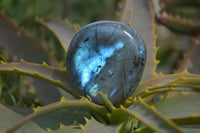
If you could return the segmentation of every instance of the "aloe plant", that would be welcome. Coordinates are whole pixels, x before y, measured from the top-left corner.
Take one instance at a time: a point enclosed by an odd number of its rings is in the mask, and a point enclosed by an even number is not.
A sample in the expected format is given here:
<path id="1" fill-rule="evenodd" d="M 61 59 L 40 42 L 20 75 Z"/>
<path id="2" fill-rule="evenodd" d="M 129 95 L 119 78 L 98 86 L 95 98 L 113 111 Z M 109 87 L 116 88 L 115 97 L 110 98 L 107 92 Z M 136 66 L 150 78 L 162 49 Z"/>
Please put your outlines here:
<path id="1" fill-rule="evenodd" d="M 198 59 L 199 53 L 199 35 L 200 31 L 199 27 L 200 23 L 198 14 L 199 10 L 199 3 L 195 1 L 190 1 L 187 7 L 188 1 L 173 0 L 126 0 L 121 3 L 121 8 L 118 14 L 118 21 L 134 28 L 143 38 L 147 47 L 147 60 L 142 80 L 133 95 L 119 104 L 113 105 L 109 100 L 106 94 L 98 93 L 105 104 L 101 105 L 92 102 L 89 98 L 80 96 L 74 92 L 65 67 L 66 53 L 70 42 L 74 35 L 80 28 L 78 24 L 73 25 L 67 20 L 45 18 L 41 19 L 36 19 L 39 28 L 50 32 L 56 40 L 55 46 L 46 46 L 45 33 L 40 31 L 40 36 L 42 40 L 42 44 L 39 43 L 14 24 L 4 13 L 0 12 L 0 44 L 3 55 L 1 60 L 0 69 L 0 94 L 1 98 L 0 111 L 0 132 L 12 133 L 25 132 L 29 133 L 33 132 L 56 133 L 71 132 L 75 133 L 82 132 L 88 133 L 93 132 L 139 133 L 148 132 L 160 132 L 164 133 L 183 132 L 199 132 L 200 116 L 200 110 L 199 105 L 200 95 L 199 91 L 200 87 L 199 63 Z M 167 40 L 165 44 L 176 43 L 179 47 L 173 50 L 170 54 L 181 51 L 182 56 L 172 56 L 179 61 L 175 70 L 173 67 L 176 62 L 168 55 L 162 56 L 163 53 L 169 54 L 170 50 L 162 49 L 161 40 L 159 40 L 160 34 L 162 30 L 177 37 L 172 40 Z M 163 69 L 162 62 L 168 58 L 172 59 L 167 63 L 168 67 Z M 20 102 L 29 100 L 32 103 L 23 106 Z M 180 45 L 185 43 L 182 41 L 190 43 L 183 50 Z M 54 52 L 49 52 L 49 47 L 55 48 Z M 156 58 L 156 55 L 160 58 L 161 66 Z M 191 15 L 186 13 L 191 9 Z M 21 97 L 15 96 L 19 92 Z M 183 38 L 187 40 L 179 41 Z M 159 50 L 164 52 L 159 54 Z"/>

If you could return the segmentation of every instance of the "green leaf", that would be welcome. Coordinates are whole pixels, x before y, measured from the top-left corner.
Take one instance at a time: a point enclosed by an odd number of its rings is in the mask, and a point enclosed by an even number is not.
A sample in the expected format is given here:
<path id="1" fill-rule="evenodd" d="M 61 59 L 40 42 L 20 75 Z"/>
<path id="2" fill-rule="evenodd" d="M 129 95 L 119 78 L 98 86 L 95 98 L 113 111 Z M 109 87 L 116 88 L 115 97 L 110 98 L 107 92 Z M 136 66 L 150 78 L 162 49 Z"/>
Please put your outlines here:
<path id="1" fill-rule="evenodd" d="M 48 62 L 48 57 L 46 53 L 44 51 L 40 44 L 39 44 L 34 40 L 30 37 L 27 36 L 22 30 L 15 26 L 11 20 L 5 16 L 6 15 L 0 12 L 0 34 L 1 38 L 0 39 L 0 46 L 4 48 L 13 58 L 16 61 L 18 61 L 23 58 L 24 59 L 31 62 L 40 63 L 43 61 Z"/>
<path id="2" fill-rule="evenodd" d="M 79 97 L 75 90 L 70 90 L 72 89 L 70 81 L 68 76 L 66 70 L 61 70 L 53 68 L 54 67 L 46 66 L 48 65 L 44 63 L 40 65 L 39 64 L 29 63 L 26 62 L 22 60 L 21 62 L 17 63 L 6 63 L 0 64 L 0 72 L 3 73 L 14 73 L 21 74 L 36 78 L 49 82 L 61 88 L 62 88 L 71 94 L 75 96 Z"/>
<path id="3" fill-rule="evenodd" d="M 62 124 L 60 124 L 60 128 L 58 130 L 54 130 L 54 131 L 51 130 L 47 133 L 66 133 L 64 132 L 68 133 L 66 132 L 73 133 L 81 133 L 81 128 L 78 126 L 70 125 L 72 126 L 66 126 Z"/>
<path id="4" fill-rule="evenodd" d="M 182 70 L 187 68 L 189 72 L 193 73 L 200 74 L 199 67 L 200 69 L 200 64 L 199 60 L 200 56 L 199 50 L 200 50 L 199 44 L 200 40 L 200 35 L 196 35 L 198 36 L 192 38 L 192 43 L 191 41 L 190 47 L 184 54 L 184 59 L 181 64 L 178 71 Z"/>
<path id="5" fill-rule="evenodd" d="M 118 127 L 118 128 L 115 133 L 134 133 L 135 132 L 134 128 L 135 128 L 138 122 L 137 120 L 136 120 L 132 117 L 131 117 L 126 121 L 121 123 Z"/>
<path id="6" fill-rule="evenodd" d="M 74 123 L 85 124 L 85 120 L 84 117 L 88 117 L 89 111 L 88 109 L 78 108 L 79 107 L 75 108 L 67 108 L 59 109 L 55 111 L 53 111 L 49 113 L 44 114 L 39 117 L 38 117 L 31 121 L 33 122 L 45 130 L 47 129 L 47 128 L 52 130 L 52 131 L 56 130 L 55 131 L 59 129 L 61 125 L 59 124 L 61 123 L 65 125 L 66 126 L 70 126 L 68 127 L 74 126 Z M 20 114 L 24 116 L 26 116 L 34 112 L 30 109 L 27 109 L 14 106 L 9 106 L 7 107 L 16 113 Z M 35 109 L 36 111 L 42 108 L 42 107 Z M 12 126 L 11 124 L 10 127 Z M 24 119 L 23 117 L 22 119 Z M 13 122 L 12 124 L 14 124 Z M 21 127 L 23 127 L 22 125 Z M 80 128 L 79 130 L 81 130 Z"/>
<path id="7" fill-rule="evenodd" d="M 142 127 L 137 129 L 136 128 L 135 133 L 154 133 L 154 132 L 151 128 L 147 127 Z"/>
<path id="8" fill-rule="evenodd" d="M 146 97 L 150 96 L 150 95 L 154 97 L 157 95 L 158 95 L 165 92 L 179 91 L 182 92 L 182 91 L 195 92 L 200 91 L 200 76 L 197 78 L 186 78 L 179 76 L 181 77 L 179 77 L 175 80 L 161 85 L 157 84 L 157 85 L 153 87 L 149 87 L 145 90 L 143 94 L 139 95 L 139 96 L 143 98 Z"/>
<path id="9" fill-rule="evenodd" d="M 156 73 L 156 67 L 158 63 L 158 61 L 156 61 L 156 49 L 155 38 L 156 40 L 155 31 L 155 21 L 154 14 L 152 9 L 152 5 L 150 0 L 126 0 L 121 12 L 120 19 L 121 22 L 127 24 L 135 29 L 141 36 L 143 38 L 147 48 L 147 57 L 146 66 L 143 74 L 142 81 L 144 81 L 154 77 Z"/>
<path id="10" fill-rule="evenodd" d="M 21 75 L 13 75 L 13 80 L 10 81 L 14 82 L 9 85 L 5 85 L 5 84 L 10 82 L 8 82 L 9 80 L 7 79 L 9 79 L 7 74 L 1 74 L 1 78 L 3 79 L 0 80 L 1 82 L 0 81 L 1 86 L 0 93 L 1 91 L 3 92 L 1 98 L 2 96 L 1 100 L 7 104 L 12 105 L 16 105 L 18 101 L 17 100 L 15 96 L 15 95 L 19 88 L 21 84 Z"/>
<path id="11" fill-rule="evenodd" d="M 158 61 L 156 61 L 156 47 L 155 38 L 156 40 L 155 31 L 155 21 L 154 14 L 152 9 L 152 5 L 150 0 L 134 0 L 132 8 L 133 8 L 133 12 L 131 20 L 131 25 L 142 37 L 143 38 L 147 48 L 147 58 L 145 67 L 142 79 L 142 81 L 148 80 L 149 79 L 155 77 L 156 71 L 156 67 L 158 63 Z"/>
<path id="12" fill-rule="evenodd" d="M 22 79 L 21 75 L 15 75 L 17 76 L 16 79 L 13 84 L 11 88 L 9 88 L 8 93 L 11 94 L 15 94 L 19 88 L 21 84 L 22 80 Z"/>
<path id="13" fill-rule="evenodd" d="M 0 99 L 1 99 L 3 88 L 6 82 L 8 75 L 6 74 L 0 74 Z"/>
<path id="14" fill-rule="evenodd" d="M 0 113 L 1 111 L 0 116 L 0 132 L 3 133 L 4 133 L 5 129 L 13 125 L 13 123 L 14 123 L 18 121 L 24 117 L 18 114 L 1 104 L 0 105 Z M 15 131 L 17 132 L 14 133 L 23 133 L 21 132 L 30 133 L 36 133 L 34 132 L 42 133 L 46 133 L 46 131 L 39 126 L 34 123 L 30 121 L 31 122 L 29 122 L 22 127 Z"/>
<path id="15" fill-rule="evenodd" d="M 134 117 L 152 129 L 159 132 L 166 133 L 173 133 L 182 132 L 180 128 L 176 126 L 173 122 L 166 118 L 154 108 L 144 102 L 140 99 L 139 101 L 135 101 L 132 106 L 129 107 L 127 111 L 128 112 Z"/>
<path id="16" fill-rule="evenodd" d="M 198 82 L 200 79 L 200 75 L 188 73 L 187 69 L 182 72 L 177 74 L 165 75 L 164 75 L 161 73 L 159 74 L 154 78 L 140 84 L 139 85 L 133 95 L 133 97 L 135 96 L 139 96 L 147 92 L 144 91 L 148 89 L 154 90 L 152 89 L 156 88 L 154 89 L 160 88 L 171 87 L 179 85 L 182 86 L 188 87 L 190 88 L 197 87 L 198 90 L 199 86 L 199 82 Z M 187 85 L 190 84 L 190 86 Z M 196 82 L 195 84 L 193 83 Z M 184 83 L 183 81 L 184 79 Z M 176 84 L 177 83 L 179 84 Z"/>
<path id="17" fill-rule="evenodd" d="M 159 5 L 157 0 L 157 4 L 155 1 L 155 4 L 160 8 L 156 8 L 159 10 L 156 10 L 156 16 L 160 23 L 161 23 L 167 27 L 171 30 L 178 33 L 189 34 L 194 35 L 198 35 L 199 32 L 200 34 L 200 16 L 199 14 L 200 10 L 199 5 L 200 7 L 199 1 L 195 0 L 191 0 L 189 1 L 185 0 L 179 1 L 181 0 L 176 0 L 170 1 L 162 0 Z"/>
<path id="18" fill-rule="evenodd" d="M 130 26 L 131 24 L 132 19 L 131 21 L 131 19 L 133 11 L 133 4 L 134 0 L 126 0 L 123 5 L 122 9 L 120 13 L 120 16 L 119 21 L 122 23 L 126 24 Z"/>
<path id="19" fill-rule="evenodd" d="M 7 53 L 12 56 L 12 60 L 15 61 L 19 61 L 20 59 L 24 59 L 27 61 L 37 63 L 41 63 L 44 61 L 48 63 L 49 61 L 48 55 L 44 50 L 39 43 L 36 42 L 33 38 L 26 35 L 24 31 L 15 25 L 12 20 L 9 19 L 6 15 L 1 12 L 0 13 L 0 40 L 0 46 L 4 48 Z M 58 101 L 61 96 L 56 87 L 49 84 L 40 80 L 34 79 L 27 79 L 32 82 L 31 83 L 34 88 L 35 88 L 38 98 L 42 104 L 48 104 L 53 102 Z"/>
<path id="20" fill-rule="evenodd" d="M 85 124 L 85 120 L 84 118 L 89 111 L 86 109 L 81 109 L 77 107 L 77 108 L 60 109 L 49 113 L 47 113 L 33 120 L 32 121 L 44 129 L 46 129 L 48 128 L 54 131 L 55 130 L 59 130 L 60 128 L 60 123 L 65 124 L 63 125 L 71 127 L 75 122 L 76 122 L 80 124 Z M 63 128 L 62 130 L 64 130 Z"/>
<path id="21" fill-rule="evenodd" d="M 179 118 L 190 117 L 190 116 L 192 117 L 193 115 L 200 116 L 200 102 L 199 104 L 200 98 L 200 93 L 185 93 L 187 94 L 182 93 L 174 96 L 168 96 L 164 98 L 164 99 L 160 101 L 156 104 L 155 103 L 155 108 L 161 113 L 165 116 L 171 119 L 175 119 Z"/>
<path id="22" fill-rule="evenodd" d="M 192 115 L 188 117 L 176 118 L 171 119 L 178 125 L 193 125 L 195 128 L 195 125 L 200 124 L 200 116 L 194 115 Z"/>
<path id="23" fill-rule="evenodd" d="M 3 94 L 3 99 L 5 102 L 6 103 L 10 105 L 16 105 L 17 104 L 16 99 L 12 94 L 8 93 L 4 95 Z"/>
<path id="24" fill-rule="evenodd" d="M 140 98 L 138 99 L 140 100 L 134 100 L 133 104 L 127 109 L 125 108 L 121 105 L 120 108 L 115 108 L 109 100 L 108 97 L 101 92 L 99 92 L 99 94 L 102 100 L 104 101 L 105 105 L 110 112 L 110 114 L 108 114 L 111 120 L 113 119 L 113 115 L 112 114 L 117 112 L 122 114 L 122 112 L 127 120 L 127 116 L 128 114 L 129 118 L 133 117 L 146 125 L 152 129 L 152 130 L 164 133 L 166 132 L 166 133 L 170 132 L 171 133 L 175 133 L 179 132 L 182 133 L 181 129 L 175 125 L 172 121 L 166 118 L 154 108 L 146 103 Z M 121 115 L 117 116 L 120 117 L 120 116 Z M 119 119 L 121 118 L 116 118 Z"/>
<path id="25" fill-rule="evenodd" d="M 183 128 L 181 129 L 185 132 L 183 133 L 199 133 L 200 131 L 200 129 L 198 128 Z"/>
<path id="26" fill-rule="evenodd" d="M 27 116 L 23 119 L 19 121 L 14 125 L 7 130 L 10 131 L 14 131 L 23 125 L 28 121 L 33 119 L 39 116 L 40 116 L 41 120 L 40 118 L 39 123 L 37 122 L 39 125 L 43 125 L 43 126 L 47 123 L 42 121 L 50 121 L 49 119 L 51 116 L 51 114 L 48 114 L 50 115 L 45 117 L 47 118 L 43 120 L 41 115 L 48 115 L 46 114 L 52 112 L 56 110 L 64 109 L 72 107 L 85 108 L 94 111 L 98 111 L 98 113 L 103 114 L 103 113 L 107 113 L 104 107 L 93 103 L 89 101 L 87 100 L 89 99 L 84 98 L 77 100 L 67 100 L 67 99 L 63 97 L 62 99 L 61 97 L 61 101 L 41 107 L 36 108 L 33 113 Z M 82 110 L 81 109 L 79 113 L 78 111 L 78 115 L 77 117 L 77 112 L 73 114 L 75 115 L 70 114 L 67 118 L 67 114 L 66 117 L 63 115 L 54 115 L 53 119 L 57 119 L 56 116 L 57 116 L 59 120 L 60 121 L 65 119 L 67 120 L 63 121 L 64 125 L 67 121 L 67 124 L 70 124 L 71 120 L 77 119 L 78 122 L 80 122 L 80 119 L 84 117 L 85 117 L 84 111 Z M 55 123 L 54 122 L 58 120 L 51 120 L 50 124 L 54 124 L 54 125 L 49 128 L 55 128 Z M 59 116 L 61 116 L 61 120 L 59 117 Z M 82 122 L 81 122 L 82 124 L 84 123 Z M 68 118 L 70 119 L 67 119 Z"/>
<path id="27" fill-rule="evenodd" d="M 200 131 L 200 129 L 198 128 L 189 127 L 185 127 L 180 129 L 185 133 L 199 133 Z M 154 131 L 148 127 L 141 127 L 143 128 L 139 128 L 135 130 L 135 133 L 154 133 Z"/>
<path id="28" fill-rule="evenodd" d="M 117 128 L 117 126 L 115 125 L 105 125 L 98 122 L 94 119 L 93 118 L 91 119 L 90 120 L 86 119 L 86 124 L 83 126 L 81 126 L 83 132 L 86 133 L 114 133 Z"/>
<path id="29" fill-rule="evenodd" d="M 72 39 L 75 34 L 75 30 L 74 30 L 72 25 L 66 20 L 67 21 L 63 21 L 56 19 L 44 19 L 42 20 L 38 20 L 39 24 L 40 23 L 55 35 L 59 41 L 62 48 L 64 49 L 65 53 L 65 55 L 67 51 L 70 43 Z"/>

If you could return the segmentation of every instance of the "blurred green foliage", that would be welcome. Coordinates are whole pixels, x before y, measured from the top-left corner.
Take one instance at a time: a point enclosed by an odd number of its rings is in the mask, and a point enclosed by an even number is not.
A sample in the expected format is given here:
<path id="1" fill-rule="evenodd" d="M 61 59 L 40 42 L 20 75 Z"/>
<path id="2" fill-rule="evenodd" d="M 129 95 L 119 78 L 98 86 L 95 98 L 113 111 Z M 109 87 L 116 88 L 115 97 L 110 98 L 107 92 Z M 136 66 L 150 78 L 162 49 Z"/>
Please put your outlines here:
<path id="1" fill-rule="evenodd" d="M 15 23 L 20 26 L 23 26 L 25 30 L 31 33 L 33 33 L 34 26 L 36 17 L 55 17 L 60 16 L 62 10 L 63 9 L 59 7 L 62 5 L 62 1 L 58 0 L 59 1 L 49 0 L 36 0 L 32 1 L 22 0 L 1 0 L 0 3 L 0 10 L 5 12 L 7 16 L 14 20 Z"/>
<path id="2" fill-rule="evenodd" d="M 121 0 L 55 0 L 36 0 L 32 1 L 24 0 L 0 0 L 0 10 L 5 12 L 7 16 L 14 20 L 15 23 L 20 26 L 23 26 L 25 30 L 26 31 L 31 34 L 33 34 L 35 29 L 35 18 L 60 18 L 64 19 L 67 18 L 73 23 L 77 23 L 83 26 L 84 25 L 93 21 L 100 20 L 98 19 L 114 18 L 115 14 L 115 11 L 118 6 L 118 2 Z"/>
<path id="3" fill-rule="evenodd" d="M 114 7 L 115 6 L 114 3 L 116 0 L 69 0 L 69 4 L 67 6 L 68 12 L 67 10 L 67 15 L 71 21 L 77 22 L 82 25 L 84 25 L 100 19 L 105 19 L 107 18 L 112 19 L 113 13 L 115 12 Z"/>

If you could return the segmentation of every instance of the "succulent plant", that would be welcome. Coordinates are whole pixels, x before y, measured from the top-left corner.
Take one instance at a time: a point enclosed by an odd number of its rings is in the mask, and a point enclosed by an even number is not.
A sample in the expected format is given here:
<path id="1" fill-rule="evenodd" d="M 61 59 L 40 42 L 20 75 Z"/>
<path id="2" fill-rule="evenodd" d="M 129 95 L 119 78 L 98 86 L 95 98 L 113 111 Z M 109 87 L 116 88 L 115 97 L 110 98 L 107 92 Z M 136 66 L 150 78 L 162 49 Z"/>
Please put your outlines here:
<path id="1" fill-rule="evenodd" d="M 39 33 L 39 37 L 43 43 L 41 44 L 26 34 L 26 32 L 16 26 L 4 13 L 0 12 L 0 45 L 1 49 L 0 80 L 0 96 L 1 101 L 0 108 L 0 132 L 5 132 L 9 133 L 16 132 L 38 132 L 45 133 L 82 132 L 86 133 L 95 132 L 137 133 L 152 132 L 172 133 L 181 132 L 199 132 L 200 116 L 200 110 L 199 105 L 200 95 L 199 91 L 200 87 L 199 54 L 200 47 L 199 13 L 199 1 L 163 0 L 127 0 L 121 2 L 121 8 L 118 14 L 119 22 L 105 21 L 91 24 L 80 30 L 80 26 L 76 24 L 73 26 L 68 20 L 52 19 L 47 18 L 41 19 L 36 19 Z M 90 50 L 89 56 L 93 56 L 97 59 L 105 55 L 111 46 L 116 46 L 116 51 L 109 50 L 110 54 L 116 53 L 114 60 L 106 60 L 113 65 L 106 64 L 106 67 L 99 68 L 99 64 L 95 63 L 95 71 L 98 67 L 97 75 L 106 77 L 106 81 L 99 83 L 99 80 L 93 79 L 88 79 L 86 83 L 80 80 L 81 71 L 77 70 L 77 66 L 81 67 L 92 64 L 87 62 L 90 58 L 85 55 L 81 60 L 86 62 L 72 62 L 77 58 L 76 53 L 81 54 L 82 50 L 88 48 L 80 45 L 85 41 L 86 46 L 91 46 L 95 40 L 92 28 L 101 25 L 101 29 L 106 31 L 95 33 L 103 34 L 103 37 L 99 37 L 98 44 Z M 130 44 L 125 48 L 121 48 L 120 38 L 127 36 L 134 37 L 133 48 Z M 128 60 L 135 60 L 135 54 L 133 50 L 147 52 L 138 56 L 142 58 L 140 64 L 135 63 L 131 64 Z M 92 96 L 89 90 L 93 90 L 96 83 L 103 85 L 100 91 L 95 92 L 98 98 Z M 115 85 L 120 86 L 121 91 L 113 98 L 109 95 L 114 91 L 112 90 Z M 55 45 L 44 45 L 52 41 L 45 38 L 47 33 L 42 30 L 48 31 L 54 39 Z M 121 27 L 114 38 L 110 38 L 108 30 L 116 30 L 116 26 Z M 131 76 L 129 83 L 125 73 L 132 74 L 134 70 L 136 78 Z M 109 75 L 113 72 L 118 73 L 111 78 L 113 83 L 109 84 L 110 80 Z M 160 38 L 165 38 L 164 42 L 168 47 L 165 49 Z M 108 42 L 108 38 L 114 42 L 105 45 L 103 42 Z M 162 66 L 162 60 L 166 61 L 169 57 L 167 64 Z M 140 36 L 143 38 L 146 45 L 146 51 L 143 42 Z M 127 97 L 120 94 L 129 92 Z M 122 69 L 118 69 L 120 59 Z M 159 57 L 161 66 L 156 58 L 156 55 Z M 126 58 L 127 61 L 121 62 L 122 58 Z M 123 36 L 121 29 L 126 31 Z M 85 84 L 88 90 L 84 91 Z M 144 69 L 145 59 L 147 64 Z M 191 14 L 187 14 L 191 8 Z M 133 83 L 137 85 L 135 90 Z M 165 35 L 161 34 L 164 29 Z M 120 57 L 116 56 L 118 51 Z M 144 48 L 137 48 L 142 45 Z M 92 83 L 93 87 L 87 84 Z M 156 45 L 160 47 L 159 51 Z M 121 81 L 120 85 L 116 84 Z M 180 18 L 184 17 L 184 21 Z M 128 88 L 131 88 L 130 93 Z"/>

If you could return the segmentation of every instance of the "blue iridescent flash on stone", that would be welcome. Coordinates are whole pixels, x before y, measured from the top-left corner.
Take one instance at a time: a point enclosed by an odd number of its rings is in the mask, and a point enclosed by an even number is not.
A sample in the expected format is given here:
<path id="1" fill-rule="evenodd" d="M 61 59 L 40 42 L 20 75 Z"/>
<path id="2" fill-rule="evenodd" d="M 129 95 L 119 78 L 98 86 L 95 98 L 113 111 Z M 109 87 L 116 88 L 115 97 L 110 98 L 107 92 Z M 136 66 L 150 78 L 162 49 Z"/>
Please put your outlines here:
<path id="1" fill-rule="evenodd" d="M 78 93 L 82 96 L 89 96 L 92 100 L 94 102 L 98 104 L 104 104 L 98 95 L 98 91 L 102 91 L 105 95 L 106 94 L 113 104 L 118 103 L 126 99 L 131 95 L 132 95 L 138 84 L 142 76 L 146 60 L 146 47 L 144 42 L 135 30 L 128 26 L 124 24 L 118 22 L 110 21 L 101 21 L 92 23 L 85 26 L 75 35 L 70 44 L 67 55 L 67 71 L 71 80 L 74 91 Z"/>

